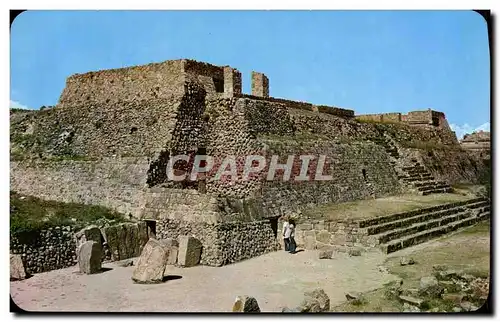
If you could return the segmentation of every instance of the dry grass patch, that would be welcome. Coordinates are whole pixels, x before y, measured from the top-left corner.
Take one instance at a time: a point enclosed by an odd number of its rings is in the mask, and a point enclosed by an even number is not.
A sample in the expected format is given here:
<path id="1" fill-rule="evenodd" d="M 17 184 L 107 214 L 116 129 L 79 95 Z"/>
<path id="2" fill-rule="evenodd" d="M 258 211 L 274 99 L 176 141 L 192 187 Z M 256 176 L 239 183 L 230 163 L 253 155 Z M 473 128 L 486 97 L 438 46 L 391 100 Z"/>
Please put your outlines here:
<path id="1" fill-rule="evenodd" d="M 305 212 L 305 215 L 313 218 L 317 218 L 334 220 L 357 219 L 362 219 L 381 216 L 410 211 L 422 208 L 425 208 L 447 203 L 463 201 L 470 199 L 470 196 L 466 196 L 458 194 L 447 194 L 433 194 L 425 196 L 413 195 L 406 195 L 394 196 L 383 198 L 364 200 L 334 204 L 328 204 L 316 207 Z"/>

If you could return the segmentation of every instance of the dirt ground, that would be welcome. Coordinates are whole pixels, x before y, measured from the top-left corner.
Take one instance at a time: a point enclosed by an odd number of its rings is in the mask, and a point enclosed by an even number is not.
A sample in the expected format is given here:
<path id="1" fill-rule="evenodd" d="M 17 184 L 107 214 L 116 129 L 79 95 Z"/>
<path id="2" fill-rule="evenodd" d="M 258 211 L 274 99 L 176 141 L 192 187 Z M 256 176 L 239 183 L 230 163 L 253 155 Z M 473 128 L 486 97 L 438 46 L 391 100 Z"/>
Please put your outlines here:
<path id="1" fill-rule="evenodd" d="M 231 265 L 220 267 L 199 266 L 190 268 L 179 268 L 168 265 L 166 274 L 173 277 L 163 284 L 149 285 L 139 285 L 132 282 L 131 278 L 134 267 L 119 267 L 112 263 L 103 265 L 113 269 L 94 275 L 79 275 L 75 267 L 38 274 L 24 281 L 11 282 L 11 297 L 23 309 L 31 311 L 85 311 L 100 312 L 104 311 L 173 312 L 229 312 L 237 295 L 250 295 L 256 298 L 262 311 L 280 312 L 284 306 L 293 307 L 298 305 L 303 298 L 303 292 L 319 287 L 323 288 L 330 298 L 332 307 L 345 301 L 345 293 L 353 290 L 367 292 L 395 279 L 393 275 L 379 271 L 378 266 L 382 264 L 385 258 L 381 253 L 372 252 L 356 257 L 350 257 L 344 253 L 338 253 L 333 260 L 319 260 L 317 251 L 303 251 L 292 255 L 281 250 Z"/>

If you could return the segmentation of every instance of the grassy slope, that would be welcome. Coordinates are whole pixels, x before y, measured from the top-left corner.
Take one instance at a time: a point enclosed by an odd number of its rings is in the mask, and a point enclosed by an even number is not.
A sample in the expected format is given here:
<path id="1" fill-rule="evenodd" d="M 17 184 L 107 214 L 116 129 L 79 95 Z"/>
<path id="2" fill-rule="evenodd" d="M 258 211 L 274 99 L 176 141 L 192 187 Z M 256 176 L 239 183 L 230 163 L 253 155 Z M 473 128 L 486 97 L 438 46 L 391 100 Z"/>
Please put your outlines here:
<path id="1" fill-rule="evenodd" d="M 22 196 L 14 192 L 10 192 L 10 230 L 14 233 L 38 230 L 44 228 L 67 225 L 78 227 L 82 227 L 94 222 L 98 219 L 103 218 L 110 220 L 125 221 L 125 217 L 121 214 L 104 207 L 71 203 L 65 203 L 52 201 L 48 201 L 29 196 Z"/>

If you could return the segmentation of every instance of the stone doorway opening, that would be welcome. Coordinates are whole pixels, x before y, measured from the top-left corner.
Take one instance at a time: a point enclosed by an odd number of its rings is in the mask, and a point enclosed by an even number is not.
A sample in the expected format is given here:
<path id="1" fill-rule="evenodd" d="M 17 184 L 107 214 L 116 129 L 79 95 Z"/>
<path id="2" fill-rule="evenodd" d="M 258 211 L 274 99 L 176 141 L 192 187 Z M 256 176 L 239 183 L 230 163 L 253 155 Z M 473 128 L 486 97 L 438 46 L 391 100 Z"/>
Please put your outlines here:
<path id="1" fill-rule="evenodd" d="M 278 232 L 278 221 L 279 217 L 274 217 L 269 219 L 272 231 L 273 231 L 275 238 L 277 238 Z"/>
<path id="2" fill-rule="evenodd" d="M 146 224 L 147 228 L 148 239 L 149 238 L 157 239 L 156 238 L 156 220 L 144 220 Z"/>

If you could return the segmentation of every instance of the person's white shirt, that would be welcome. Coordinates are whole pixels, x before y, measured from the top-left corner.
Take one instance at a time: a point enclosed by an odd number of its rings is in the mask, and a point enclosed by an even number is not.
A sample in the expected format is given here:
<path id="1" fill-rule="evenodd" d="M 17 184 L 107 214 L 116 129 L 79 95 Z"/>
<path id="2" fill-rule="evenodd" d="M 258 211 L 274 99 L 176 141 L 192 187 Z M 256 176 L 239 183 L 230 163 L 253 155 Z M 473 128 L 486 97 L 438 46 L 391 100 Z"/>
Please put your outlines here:
<path id="1" fill-rule="evenodd" d="M 293 237 L 293 225 L 288 224 L 286 227 L 285 234 L 284 233 L 284 238 L 288 238 Z"/>
<path id="2" fill-rule="evenodd" d="M 283 236 L 285 236 L 286 233 L 288 228 L 289 222 L 287 221 L 286 220 L 283 224 L 283 230 L 282 228 Z M 289 237 L 284 237 L 286 238 L 287 238 Z"/>

